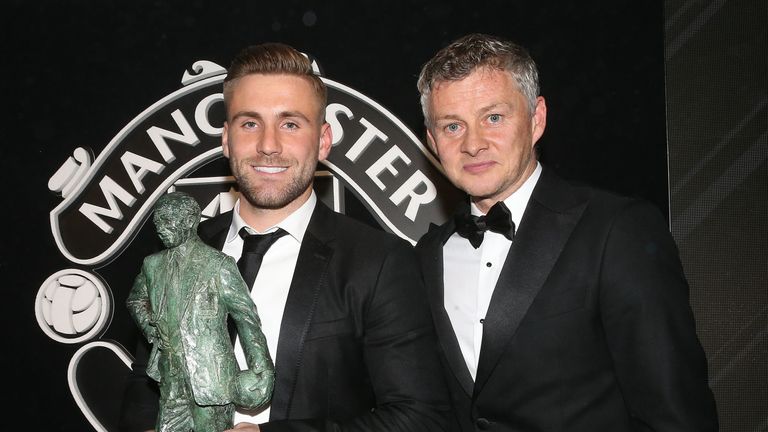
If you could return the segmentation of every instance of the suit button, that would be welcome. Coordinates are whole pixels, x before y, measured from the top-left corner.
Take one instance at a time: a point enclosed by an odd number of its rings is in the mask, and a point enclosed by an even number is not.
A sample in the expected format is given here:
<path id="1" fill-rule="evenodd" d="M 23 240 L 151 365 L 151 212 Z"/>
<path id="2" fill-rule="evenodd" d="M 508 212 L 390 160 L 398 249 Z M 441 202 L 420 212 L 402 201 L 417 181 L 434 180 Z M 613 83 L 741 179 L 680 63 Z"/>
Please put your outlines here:
<path id="1" fill-rule="evenodd" d="M 484 418 L 478 418 L 476 421 L 476 425 L 478 429 L 482 430 L 486 430 L 490 428 L 491 424 L 492 423 L 488 420 Z"/>

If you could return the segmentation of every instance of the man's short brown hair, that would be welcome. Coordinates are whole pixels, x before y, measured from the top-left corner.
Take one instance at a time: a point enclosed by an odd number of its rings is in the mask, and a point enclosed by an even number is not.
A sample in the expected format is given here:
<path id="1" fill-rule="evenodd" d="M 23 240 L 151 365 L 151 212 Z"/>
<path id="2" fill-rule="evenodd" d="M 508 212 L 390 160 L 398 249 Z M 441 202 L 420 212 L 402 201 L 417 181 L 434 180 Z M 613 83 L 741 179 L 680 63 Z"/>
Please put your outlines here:
<path id="1" fill-rule="evenodd" d="M 327 101 L 327 88 L 321 79 L 313 70 L 311 62 L 307 57 L 289 45 L 278 43 L 264 43 L 247 47 L 242 50 L 236 55 L 231 64 L 224 82 L 224 94 L 225 106 L 231 96 L 232 86 L 238 79 L 251 74 L 262 74 L 271 75 L 284 74 L 302 77 L 309 81 L 316 93 L 320 104 L 322 118 Z"/>

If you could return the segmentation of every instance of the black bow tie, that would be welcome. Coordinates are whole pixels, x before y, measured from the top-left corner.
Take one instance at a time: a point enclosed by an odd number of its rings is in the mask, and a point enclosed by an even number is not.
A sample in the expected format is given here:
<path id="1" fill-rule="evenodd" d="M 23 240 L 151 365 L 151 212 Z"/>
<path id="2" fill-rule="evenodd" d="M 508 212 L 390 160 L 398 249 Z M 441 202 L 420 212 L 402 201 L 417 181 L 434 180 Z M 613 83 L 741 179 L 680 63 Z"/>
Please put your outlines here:
<path id="1" fill-rule="evenodd" d="M 468 214 L 461 214 L 456 216 L 456 232 L 461 236 L 468 239 L 473 247 L 477 249 L 483 241 L 484 232 L 488 230 L 504 235 L 507 239 L 512 240 L 515 234 L 515 225 L 511 217 L 511 212 L 503 202 L 500 201 L 493 205 L 486 215 L 482 216 L 476 216 Z"/>

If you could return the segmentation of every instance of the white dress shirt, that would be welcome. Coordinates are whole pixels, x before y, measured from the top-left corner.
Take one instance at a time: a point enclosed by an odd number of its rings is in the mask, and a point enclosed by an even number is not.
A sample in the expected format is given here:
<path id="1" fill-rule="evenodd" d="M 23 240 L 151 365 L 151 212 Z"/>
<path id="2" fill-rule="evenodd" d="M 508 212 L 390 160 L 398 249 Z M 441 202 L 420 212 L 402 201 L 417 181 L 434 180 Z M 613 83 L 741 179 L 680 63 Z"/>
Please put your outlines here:
<path id="1" fill-rule="evenodd" d="M 495 287 L 512 242 L 501 234 L 487 231 L 479 248 L 475 249 L 468 240 L 455 233 L 448 239 L 443 249 L 444 277 L 444 305 L 459 343 L 462 354 L 473 380 L 476 378 L 477 365 L 480 354 L 483 331 L 483 323 Z M 511 212 L 516 228 L 520 226 L 524 211 L 541 173 L 541 165 L 537 163 L 536 169 L 518 190 L 503 201 Z M 470 213 L 478 216 L 483 215 L 473 202 Z"/>
<path id="2" fill-rule="evenodd" d="M 278 340 L 284 309 L 302 241 L 317 200 L 314 190 L 308 200 L 298 209 L 282 221 L 260 233 L 247 225 L 239 215 L 240 199 L 234 205 L 232 222 L 222 251 L 237 261 L 242 254 L 243 240 L 238 233 L 243 226 L 253 234 L 266 234 L 281 228 L 289 234 L 278 239 L 269 249 L 265 255 L 251 291 L 251 296 L 256 306 L 272 360 L 276 360 Z M 261 410 L 236 410 L 234 422 L 264 423 L 269 421 L 270 405 Z M 235 355 L 241 370 L 247 369 L 244 352 L 238 337 L 235 344 Z"/>

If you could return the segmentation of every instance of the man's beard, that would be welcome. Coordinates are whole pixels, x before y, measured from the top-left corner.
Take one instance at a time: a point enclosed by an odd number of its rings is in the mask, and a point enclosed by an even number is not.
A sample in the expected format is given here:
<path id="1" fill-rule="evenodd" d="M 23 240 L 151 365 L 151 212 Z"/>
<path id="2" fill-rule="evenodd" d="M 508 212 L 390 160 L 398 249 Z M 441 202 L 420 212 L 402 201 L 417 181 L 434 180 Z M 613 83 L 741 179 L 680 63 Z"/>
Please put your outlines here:
<path id="1" fill-rule="evenodd" d="M 241 196 L 247 200 L 253 207 L 261 209 L 279 209 L 285 207 L 303 194 L 312 183 L 314 176 L 314 169 L 308 172 L 306 168 L 292 177 L 287 185 L 257 186 L 252 182 L 252 178 L 244 174 L 231 162 L 231 170 L 237 181 Z M 244 161 L 240 163 L 244 170 L 253 170 L 249 161 Z"/>

